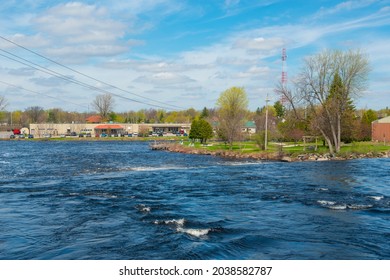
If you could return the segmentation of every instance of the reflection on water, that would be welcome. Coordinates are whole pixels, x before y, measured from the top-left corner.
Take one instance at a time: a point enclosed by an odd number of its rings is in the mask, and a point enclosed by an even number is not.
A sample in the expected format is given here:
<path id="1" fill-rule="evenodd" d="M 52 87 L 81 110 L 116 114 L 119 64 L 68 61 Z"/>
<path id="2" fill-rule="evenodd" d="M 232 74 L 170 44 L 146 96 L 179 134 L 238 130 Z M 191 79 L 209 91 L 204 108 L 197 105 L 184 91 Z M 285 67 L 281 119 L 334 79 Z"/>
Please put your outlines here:
<path id="1" fill-rule="evenodd" d="M 228 160 L 209 156 L 188 155 L 150 151 L 147 143 L 129 142 L 54 142 L 2 141 L 0 147 L 0 259 L 390 259 L 390 211 L 390 159 L 373 159 L 335 162 L 318 162 L 284 163 Z"/>

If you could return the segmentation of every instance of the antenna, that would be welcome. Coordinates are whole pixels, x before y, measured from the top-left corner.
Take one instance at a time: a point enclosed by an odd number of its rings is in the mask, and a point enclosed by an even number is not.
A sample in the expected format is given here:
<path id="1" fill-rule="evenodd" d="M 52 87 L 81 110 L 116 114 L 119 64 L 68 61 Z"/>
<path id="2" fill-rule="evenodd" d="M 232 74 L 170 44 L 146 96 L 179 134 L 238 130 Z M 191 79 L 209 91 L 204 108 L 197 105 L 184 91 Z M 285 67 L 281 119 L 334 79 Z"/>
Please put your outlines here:
<path id="1" fill-rule="evenodd" d="M 287 65 L 287 59 L 286 48 L 283 48 L 282 51 L 282 57 L 281 55 L 282 61 L 282 72 L 281 79 L 282 89 L 285 90 L 287 85 Z M 284 95 L 282 95 L 280 99 L 280 101 L 283 105 L 286 101 Z"/>

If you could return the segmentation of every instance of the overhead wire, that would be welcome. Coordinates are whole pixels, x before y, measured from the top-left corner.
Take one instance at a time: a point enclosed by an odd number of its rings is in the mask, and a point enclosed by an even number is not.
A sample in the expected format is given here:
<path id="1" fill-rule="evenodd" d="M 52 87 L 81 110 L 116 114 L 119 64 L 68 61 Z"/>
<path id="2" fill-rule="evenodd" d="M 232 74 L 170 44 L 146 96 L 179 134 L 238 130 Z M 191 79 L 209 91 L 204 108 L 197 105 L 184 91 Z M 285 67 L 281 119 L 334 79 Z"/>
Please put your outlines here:
<path id="1" fill-rule="evenodd" d="M 8 59 L 19 63 L 29 67 L 33 69 L 37 70 L 66 81 L 85 87 L 85 88 L 93 90 L 98 91 L 105 94 L 108 93 L 112 94 L 114 96 L 130 101 L 154 107 L 157 107 L 165 109 L 171 109 L 168 107 L 152 104 L 134 99 L 123 96 L 97 87 L 77 80 L 68 76 L 66 76 L 53 70 L 47 68 L 22 58 L 21 57 L 1 49 L 0 50 L 9 54 L 17 58 L 13 58 L 9 56 L 0 53 L 0 56 L 4 57 Z"/>
<path id="2" fill-rule="evenodd" d="M 6 82 L 0 80 L 0 84 L 1 83 L 5 85 L 19 89 L 32 93 L 42 96 L 46 96 L 46 97 L 58 100 L 75 105 L 80 107 L 87 108 L 89 107 L 84 105 L 83 105 L 66 100 L 46 94 L 29 89 L 27 89 L 21 86 L 17 86 L 17 85 Z"/>
<path id="3" fill-rule="evenodd" d="M 90 79 L 120 91 L 157 103 L 165 105 L 165 106 L 158 105 L 152 104 L 142 101 L 130 98 L 104 90 L 105 93 L 110 93 L 115 96 L 131 101 L 154 107 L 157 107 L 165 109 L 173 109 L 171 108 L 185 109 L 185 108 L 167 103 L 163 102 L 134 93 L 131 92 L 111 84 L 95 78 L 56 61 L 49 58 L 41 54 L 23 46 L 8 39 L 0 35 L 0 39 L 2 39 L 16 46 L 59 66 L 69 70 Z M 32 62 L 2 49 L 0 50 L 29 63 L 33 65 L 37 66 L 41 69 L 38 69 L 30 65 L 27 65 L 28 66 L 38 70 L 57 77 L 57 78 L 66 77 L 65 79 L 69 81 L 80 85 L 84 84 L 88 88 L 100 91 L 103 91 L 96 87 L 86 83 L 81 82 L 73 78 L 70 78 L 64 75 Z M 2 56 L 11 59 L 20 63 L 21 62 L 3 55 Z M 47 73 L 51 71 L 53 73 Z M 26 65 L 27 64 L 23 63 L 22 64 Z M 45 69 L 46 71 L 41 70 Z"/>

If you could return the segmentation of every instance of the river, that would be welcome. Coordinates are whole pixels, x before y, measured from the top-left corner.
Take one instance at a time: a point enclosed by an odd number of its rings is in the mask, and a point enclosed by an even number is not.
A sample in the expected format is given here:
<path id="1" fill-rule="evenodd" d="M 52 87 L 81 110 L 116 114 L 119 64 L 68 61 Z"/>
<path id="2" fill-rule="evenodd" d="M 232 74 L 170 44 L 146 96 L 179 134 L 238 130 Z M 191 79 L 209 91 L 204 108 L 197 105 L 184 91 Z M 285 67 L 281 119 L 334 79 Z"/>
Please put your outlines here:
<path id="1" fill-rule="evenodd" d="M 347 161 L 303 162 L 291 163 L 231 160 L 211 156 L 178 154 L 161 151 L 151 151 L 146 142 L 111 141 L 76 141 L 0 141 L 0 259 L 63 259 L 105 259 L 109 260 L 128 259 L 323 259 L 390 259 L 390 159 L 364 159 Z"/>

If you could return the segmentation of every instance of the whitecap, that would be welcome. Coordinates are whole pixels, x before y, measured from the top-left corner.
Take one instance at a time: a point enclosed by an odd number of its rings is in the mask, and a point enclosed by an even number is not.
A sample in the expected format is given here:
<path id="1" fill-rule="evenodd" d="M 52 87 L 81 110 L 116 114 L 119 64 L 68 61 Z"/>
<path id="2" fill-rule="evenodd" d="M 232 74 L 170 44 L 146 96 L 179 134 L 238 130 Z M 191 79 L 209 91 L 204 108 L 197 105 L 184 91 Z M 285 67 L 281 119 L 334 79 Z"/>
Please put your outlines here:
<path id="1" fill-rule="evenodd" d="M 383 196 L 368 196 L 368 198 L 375 199 L 373 200 L 379 201 L 383 199 L 385 197 Z"/>
<path id="2" fill-rule="evenodd" d="M 328 188 L 319 188 L 316 190 L 321 191 L 328 191 Z"/>
<path id="3" fill-rule="evenodd" d="M 185 233 L 192 236 L 199 237 L 206 235 L 210 232 L 211 229 L 185 229 L 181 227 L 177 228 L 177 230 L 178 232 Z"/>
<path id="4" fill-rule="evenodd" d="M 165 220 L 161 221 L 157 220 L 153 223 L 157 224 L 161 224 L 170 225 L 183 226 L 185 222 L 185 219 L 183 218 L 181 219 L 177 219 Z"/>
<path id="5" fill-rule="evenodd" d="M 339 204 L 335 205 L 328 205 L 327 208 L 334 210 L 344 210 L 348 207 L 347 206 L 346 204 Z"/>
<path id="6" fill-rule="evenodd" d="M 264 164 L 263 162 L 255 161 L 251 162 L 228 162 L 222 163 L 219 165 L 226 166 L 238 166 L 255 165 L 260 165 Z"/>
<path id="7" fill-rule="evenodd" d="M 0 164 L 10 164 L 10 162 L 6 161 L 0 161 Z"/>
<path id="8" fill-rule="evenodd" d="M 168 167 L 135 167 L 127 169 L 130 170 L 140 172 L 147 172 L 156 171 L 173 170 L 179 170 L 190 169 L 186 167 L 170 166 L 166 166 Z"/>
<path id="9" fill-rule="evenodd" d="M 144 212 L 149 213 L 151 211 L 151 207 L 146 206 L 143 204 L 139 204 L 141 205 L 137 205 L 137 209 L 141 212 Z"/>
<path id="10" fill-rule="evenodd" d="M 350 209 L 357 210 L 372 208 L 373 206 L 374 205 L 370 205 L 356 204 L 350 204 L 346 206 Z"/>
<path id="11" fill-rule="evenodd" d="M 333 201 L 320 200 L 316 201 L 320 204 L 325 206 L 330 205 L 334 205 L 337 203 Z"/>

